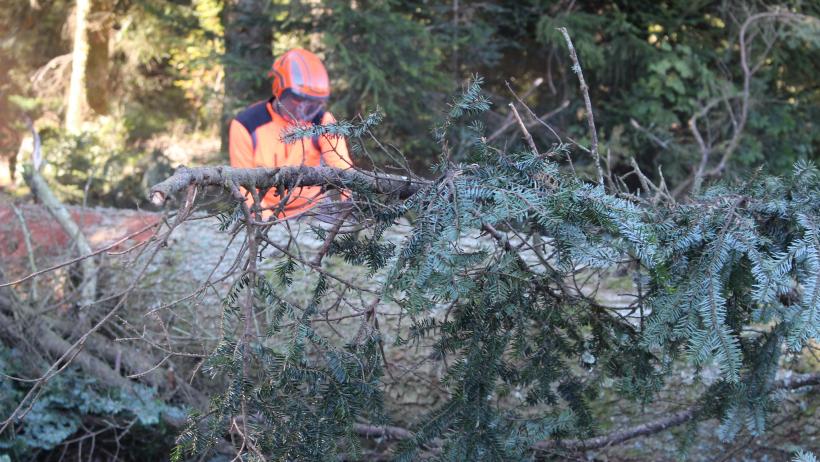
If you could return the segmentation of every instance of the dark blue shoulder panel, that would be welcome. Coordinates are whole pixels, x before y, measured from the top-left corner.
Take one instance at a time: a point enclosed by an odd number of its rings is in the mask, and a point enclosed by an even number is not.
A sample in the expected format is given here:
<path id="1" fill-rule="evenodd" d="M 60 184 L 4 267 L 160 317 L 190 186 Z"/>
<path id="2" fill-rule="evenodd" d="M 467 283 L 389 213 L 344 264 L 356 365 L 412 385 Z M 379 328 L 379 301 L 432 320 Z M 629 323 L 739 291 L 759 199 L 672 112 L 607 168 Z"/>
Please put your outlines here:
<path id="1" fill-rule="evenodd" d="M 272 121 L 270 114 L 267 109 L 266 105 L 267 101 L 261 101 L 246 108 L 236 116 L 236 120 L 246 128 L 249 134 L 253 136 L 256 129 L 261 126 Z"/>

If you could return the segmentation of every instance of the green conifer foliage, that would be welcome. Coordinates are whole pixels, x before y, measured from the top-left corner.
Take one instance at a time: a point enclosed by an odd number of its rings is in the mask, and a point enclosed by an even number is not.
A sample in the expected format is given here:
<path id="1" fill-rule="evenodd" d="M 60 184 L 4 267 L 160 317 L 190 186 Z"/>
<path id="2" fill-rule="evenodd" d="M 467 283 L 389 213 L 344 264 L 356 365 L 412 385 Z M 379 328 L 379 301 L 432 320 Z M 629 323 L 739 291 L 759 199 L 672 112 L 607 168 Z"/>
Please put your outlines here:
<path id="1" fill-rule="evenodd" d="M 298 307 L 283 298 L 298 269 L 318 270 L 283 256 L 271 278 L 255 271 L 259 245 L 267 243 L 259 227 L 242 222 L 249 212 L 224 214 L 223 226 L 247 226 L 249 238 L 248 270 L 238 279 L 224 301 L 224 337 L 202 370 L 225 383 L 224 391 L 213 397 L 208 414 L 192 414 L 189 427 L 179 438 L 175 459 L 209 450 L 225 433 L 235 434 L 249 459 L 316 460 L 363 456 L 357 426 L 363 422 L 386 423 L 390 419 L 383 405 L 383 348 L 410 348 L 433 343 L 431 361 L 445 363 L 447 400 L 425 415 L 393 452 L 395 460 L 408 461 L 433 455 L 441 460 L 520 460 L 534 457 L 533 448 L 545 440 L 589 437 L 599 433 L 600 416 L 594 408 L 605 381 L 615 382 L 625 397 L 650 404 L 675 367 L 693 366 L 697 374 L 718 371 L 697 403 L 695 419 L 720 418 L 720 438 L 730 440 L 743 428 L 755 435 L 764 432 L 772 404 L 775 376 L 780 360 L 819 338 L 818 213 L 820 209 L 820 172 L 810 162 L 800 162 L 786 178 L 756 177 L 736 185 L 717 185 L 687 202 L 655 201 L 593 183 L 559 169 L 555 160 L 566 147 L 558 145 L 544 155 L 528 150 L 505 152 L 487 144 L 481 124 L 472 122 L 491 106 L 474 78 L 433 133 L 445 154 L 448 131 L 465 126 L 473 134 L 470 150 L 463 163 L 453 163 L 442 154 L 435 177 L 407 199 L 376 194 L 365 185 L 350 181 L 337 184 L 353 191 L 368 231 L 336 237 L 329 248 L 346 263 L 383 276 L 379 291 L 367 294 L 354 287 L 343 288 L 367 296 L 370 311 L 355 340 L 341 345 L 319 331 L 316 316 L 343 284 L 319 271 L 307 304 Z M 594 296 L 603 273 L 617 267 L 629 272 L 638 291 L 630 308 L 609 306 Z M 385 346 L 375 308 L 381 303 L 397 304 L 405 330 Z M 274 313 L 261 338 L 248 339 L 241 332 L 253 310 L 271 309 Z M 312 136 L 318 131 L 363 137 L 362 125 L 340 124 L 294 130 L 289 137 Z M 384 239 L 384 231 L 407 219 L 412 229 L 398 246 Z M 761 326 L 758 334 L 748 335 L 749 326 Z M 522 397 L 518 402 L 508 399 L 514 391 Z M 483 234 L 469 246 L 466 238 Z"/>

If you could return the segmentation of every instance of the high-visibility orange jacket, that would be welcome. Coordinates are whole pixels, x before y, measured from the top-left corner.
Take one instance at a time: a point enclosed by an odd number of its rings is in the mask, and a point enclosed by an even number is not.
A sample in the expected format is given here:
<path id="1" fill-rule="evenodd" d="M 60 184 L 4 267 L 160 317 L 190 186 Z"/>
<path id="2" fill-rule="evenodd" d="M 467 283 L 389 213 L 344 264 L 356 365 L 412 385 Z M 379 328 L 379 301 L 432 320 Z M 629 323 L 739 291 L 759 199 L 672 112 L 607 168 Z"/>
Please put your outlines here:
<path id="1" fill-rule="evenodd" d="M 304 138 L 290 144 L 285 143 L 281 138 L 292 124 L 273 109 L 272 100 L 257 102 L 244 110 L 231 122 L 229 133 L 229 152 L 231 166 L 243 168 L 297 166 L 325 166 L 346 169 L 352 167 L 345 138 L 328 135 L 322 135 L 317 138 Z M 302 213 L 314 206 L 322 199 L 321 187 L 299 187 L 291 192 L 283 211 L 276 216 L 279 218 L 292 217 Z M 274 212 L 282 199 L 275 191 L 269 191 L 262 200 L 262 208 L 273 207 Z M 325 112 L 321 119 L 321 124 L 334 123 L 335 119 L 329 112 Z M 272 216 L 269 211 L 265 216 Z"/>

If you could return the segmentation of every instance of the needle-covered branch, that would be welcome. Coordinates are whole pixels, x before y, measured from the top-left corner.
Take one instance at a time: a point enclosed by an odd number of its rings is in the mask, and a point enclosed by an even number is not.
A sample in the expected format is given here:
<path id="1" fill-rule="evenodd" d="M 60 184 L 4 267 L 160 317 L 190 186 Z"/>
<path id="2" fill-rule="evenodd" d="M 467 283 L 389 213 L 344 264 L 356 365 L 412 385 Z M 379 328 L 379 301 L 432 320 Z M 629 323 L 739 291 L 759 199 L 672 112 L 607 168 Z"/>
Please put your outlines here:
<path id="1" fill-rule="evenodd" d="M 656 434 L 698 418 L 701 410 L 697 405 L 671 415 L 596 437 L 585 439 L 548 440 L 534 444 L 533 449 L 542 450 L 560 448 L 570 450 L 592 450 L 620 444 L 635 438 Z M 771 385 L 774 390 L 793 390 L 804 387 L 820 385 L 820 373 L 812 373 L 778 380 Z"/>
<path id="2" fill-rule="evenodd" d="M 560 449 L 573 451 L 598 449 L 610 446 L 615 446 L 636 438 L 656 434 L 681 425 L 698 418 L 700 410 L 696 405 L 686 409 L 661 418 L 598 436 L 586 439 L 566 439 L 546 440 L 535 443 L 532 448 L 536 450 L 547 450 Z M 359 436 L 385 438 L 401 440 L 414 438 L 414 433 L 404 428 L 392 426 L 378 426 L 362 424 L 358 424 L 354 427 Z M 774 390 L 795 390 L 800 388 L 820 385 L 820 372 L 811 374 L 804 374 L 778 380 L 771 385 Z"/>

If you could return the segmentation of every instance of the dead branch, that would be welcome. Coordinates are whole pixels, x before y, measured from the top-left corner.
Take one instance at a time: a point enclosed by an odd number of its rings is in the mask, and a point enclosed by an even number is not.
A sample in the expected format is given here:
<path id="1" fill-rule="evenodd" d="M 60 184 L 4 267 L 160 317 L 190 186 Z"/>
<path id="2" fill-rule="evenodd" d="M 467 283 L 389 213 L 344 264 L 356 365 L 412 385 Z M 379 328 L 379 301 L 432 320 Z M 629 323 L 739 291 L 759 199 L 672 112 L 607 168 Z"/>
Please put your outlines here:
<path id="1" fill-rule="evenodd" d="M 568 440 L 542 441 L 533 446 L 534 449 L 541 450 L 560 448 L 566 449 L 585 450 L 597 449 L 620 444 L 629 440 L 639 437 L 658 433 L 673 427 L 678 426 L 697 418 L 703 410 L 696 406 L 692 407 L 669 416 L 597 437 L 581 440 Z M 815 386 L 820 385 L 820 373 L 815 373 L 786 378 L 776 381 L 772 386 L 772 390 L 792 390 L 807 386 Z"/>
<path id="2" fill-rule="evenodd" d="M 532 151 L 534 155 L 538 156 L 539 152 L 534 142 L 533 138 L 527 129 L 518 112 L 513 103 L 509 103 L 509 106 L 524 136 L 525 140 Z"/>
<path id="3" fill-rule="evenodd" d="M 741 95 L 741 109 L 737 120 L 735 121 L 733 135 L 717 166 L 710 171 L 711 176 L 718 175 L 722 172 L 731 156 L 739 145 L 740 139 L 748 119 L 748 115 L 751 99 L 751 79 L 760 66 L 756 65 L 750 68 L 749 59 L 750 48 L 746 42 L 746 35 L 750 26 L 757 21 L 767 19 L 793 20 L 807 18 L 807 17 L 786 11 L 775 10 L 771 12 L 759 13 L 748 17 L 744 22 L 739 33 L 739 44 L 741 63 L 741 67 L 743 71 L 743 87 Z M 766 58 L 766 51 L 759 60 L 761 64 Z"/>
<path id="4" fill-rule="evenodd" d="M 30 79 L 33 88 L 41 98 L 58 97 L 64 93 L 70 76 L 73 57 L 71 52 L 53 58 L 47 63 L 34 72 Z"/>
<path id="5" fill-rule="evenodd" d="M 505 83 L 508 90 L 518 102 L 527 112 L 533 120 L 524 126 L 529 127 L 539 124 L 546 128 L 557 140 L 559 144 L 563 144 L 563 141 L 557 131 L 547 123 L 545 121 L 569 106 L 570 101 L 565 99 L 559 107 L 539 117 L 534 113 L 524 101 L 522 97 L 517 94 L 512 88 L 508 82 Z M 492 139 L 492 135 L 488 140 L 488 141 Z"/>
<path id="6" fill-rule="evenodd" d="M 34 193 L 71 238 L 75 239 L 79 253 L 83 255 L 88 255 L 93 253 L 87 240 L 64 206 L 54 195 L 42 176 L 32 168 L 24 174 L 27 183 Z M 83 307 L 91 304 L 96 297 L 97 275 L 96 265 L 93 258 L 84 258 L 79 261 L 82 271 L 82 285 L 79 306 Z"/>
<path id="7" fill-rule="evenodd" d="M 35 274 L 38 270 L 36 264 L 33 247 L 31 241 L 31 234 L 24 216 L 21 210 L 13 204 L 11 204 L 13 210 L 19 221 L 23 235 L 24 243 L 27 251 L 30 269 Z M 34 299 L 38 299 L 37 281 L 32 281 L 31 288 L 31 295 Z"/>
<path id="8" fill-rule="evenodd" d="M 325 237 L 322 246 L 311 261 L 311 267 L 319 267 L 324 257 L 328 252 L 334 240 L 339 233 L 346 219 L 350 216 L 354 209 L 352 208 L 348 208 L 342 212 L 336 219 L 336 221 L 332 226 Z"/>
<path id="9" fill-rule="evenodd" d="M 509 112 L 501 125 L 493 133 L 486 137 L 487 142 L 493 141 L 504 133 L 516 123 L 513 112 Z M 537 120 L 526 124 L 527 128 L 531 128 L 539 122 L 544 123 L 543 121 L 549 119 L 569 106 L 569 100 L 564 100 L 559 107 L 545 113 L 539 117 L 532 114 L 533 118 Z M 532 86 L 519 96 L 513 91 L 509 82 L 505 82 L 507 87 L 516 97 L 520 104 L 526 106 L 522 99 L 527 97 L 543 83 L 544 79 L 540 77 L 534 81 Z"/>
<path id="10" fill-rule="evenodd" d="M 594 119 L 594 115 L 589 94 L 589 88 L 584 78 L 582 69 L 577 54 L 566 27 L 557 28 L 565 38 L 573 65 L 573 72 L 578 76 L 580 87 L 584 100 L 591 141 L 591 145 L 590 150 L 594 158 L 598 175 L 598 183 L 602 186 L 604 185 L 603 174 L 598 147 L 598 139 Z"/>
<path id="11" fill-rule="evenodd" d="M 146 262 L 129 287 L 124 291 L 116 304 L 89 328 L 72 344 L 59 345 L 60 355 L 40 377 L 34 380 L 34 384 L 12 412 L 4 421 L 0 422 L 0 434 L 7 429 L 9 425 L 26 416 L 44 388 L 49 381 L 64 370 L 82 353 L 88 339 L 97 332 L 104 325 L 113 318 L 126 303 L 130 295 L 147 270 L 159 250 L 163 245 L 156 245 L 148 257 Z M 171 226 L 169 230 L 161 237 L 157 239 L 161 244 L 166 242 L 175 227 Z"/>
<path id="12" fill-rule="evenodd" d="M 247 189 L 265 189 L 280 186 L 291 189 L 302 186 L 323 186 L 329 188 L 350 188 L 365 185 L 374 192 L 387 195 L 395 195 L 401 198 L 408 198 L 430 182 L 390 174 L 368 172 L 355 169 L 339 169 L 327 167 L 303 167 L 257 168 L 246 169 L 227 167 L 206 167 L 188 168 L 181 165 L 171 177 L 151 188 L 148 198 L 157 206 L 163 205 L 168 198 L 192 184 L 200 186 L 217 186 L 225 188 L 232 182 Z"/>
<path id="13" fill-rule="evenodd" d="M 24 343 L 24 336 L 53 357 L 60 357 L 72 349 L 72 345 L 46 323 L 45 319 L 37 316 L 27 305 L 17 300 L 9 292 L 5 293 L 0 292 L 0 323 L 7 334 L 20 343 Z M 82 350 L 77 350 L 76 354 L 69 360 L 75 364 L 89 376 L 93 377 L 105 386 L 126 389 L 130 389 L 132 382 L 118 372 L 107 363 L 88 351 Z M 137 352 L 132 352 L 123 358 L 127 368 L 134 370 L 152 361 L 143 357 Z M 92 335 L 87 338 L 87 343 L 95 350 L 113 352 L 108 341 L 98 335 Z M 23 323 L 17 322 L 3 311 L 18 309 L 27 321 Z M 186 390 L 189 394 L 194 391 L 192 405 L 201 405 L 206 401 L 203 396 L 191 388 Z M 166 423 L 176 426 L 182 426 L 186 421 L 172 416 L 164 416 Z M 149 380 L 150 384 L 157 386 L 167 385 L 157 380 Z M 31 382 L 39 382 L 43 378 L 36 378 Z M 18 326 L 22 330 L 17 330 L 12 326 Z"/>
<path id="14" fill-rule="evenodd" d="M 568 100 L 564 100 L 558 107 L 545 113 L 540 116 L 536 116 L 532 114 L 534 120 L 525 124 L 528 129 L 534 127 L 539 124 L 545 124 L 545 121 L 553 117 L 568 107 L 571 102 Z M 487 141 L 489 142 L 494 140 L 503 134 L 508 129 L 516 123 L 514 119 L 507 121 L 493 133 L 487 137 Z"/>
<path id="15" fill-rule="evenodd" d="M 640 125 L 634 118 L 630 118 L 630 125 L 634 128 L 642 133 L 646 136 L 652 141 L 665 150 L 669 149 L 669 143 L 663 140 L 653 133 L 648 129 Z"/>

